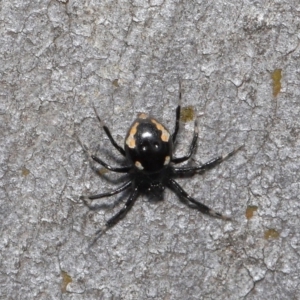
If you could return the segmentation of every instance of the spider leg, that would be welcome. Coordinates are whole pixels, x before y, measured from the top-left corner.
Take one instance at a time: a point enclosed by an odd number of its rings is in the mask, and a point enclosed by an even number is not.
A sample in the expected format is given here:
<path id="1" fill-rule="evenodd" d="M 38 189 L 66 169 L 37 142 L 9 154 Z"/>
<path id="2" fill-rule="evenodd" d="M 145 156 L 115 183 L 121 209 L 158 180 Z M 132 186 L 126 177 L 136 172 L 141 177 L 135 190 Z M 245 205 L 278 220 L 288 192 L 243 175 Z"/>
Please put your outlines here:
<path id="1" fill-rule="evenodd" d="M 123 173 L 128 173 L 132 167 L 131 166 L 117 167 L 113 167 L 109 165 L 94 155 L 91 155 L 91 158 L 95 161 L 103 166 L 107 169 L 114 172 Z"/>
<path id="2" fill-rule="evenodd" d="M 172 135 L 172 140 L 173 144 L 175 143 L 176 139 L 179 129 L 179 123 L 180 115 L 181 107 L 179 104 L 176 109 L 176 114 L 175 129 L 173 134 Z M 181 90 L 180 92 L 180 99 L 181 97 Z"/>
<path id="3" fill-rule="evenodd" d="M 99 194 L 95 195 L 85 196 L 81 196 L 80 198 L 86 206 L 90 208 L 91 209 L 93 209 L 94 208 L 90 206 L 89 202 L 94 200 L 106 197 L 111 197 L 109 196 L 115 195 L 125 190 L 131 186 L 132 180 L 130 180 L 126 182 L 121 186 L 112 191 Z"/>
<path id="4" fill-rule="evenodd" d="M 128 173 L 131 168 L 131 166 L 119 167 L 112 167 L 91 153 L 87 146 L 81 142 L 81 141 L 77 135 L 77 137 L 78 141 L 83 149 L 87 154 L 91 164 L 92 164 L 93 161 L 90 159 L 92 159 L 103 166 L 107 169 L 111 171 L 122 173 Z M 93 168 L 95 172 L 96 172 L 100 171 L 96 168 Z"/>
<path id="5" fill-rule="evenodd" d="M 189 151 L 187 155 L 179 158 L 173 158 L 171 161 L 175 164 L 177 164 L 185 161 L 189 159 L 193 153 L 196 147 L 196 143 L 198 138 L 198 133 L 197 120 L 195 120 L 194 131 L 193 139 L 189 149 Z"/>
<path id="6" fill-rule="evenodd" d="M 193 198 L 185 191 L 183 189 L 175 180 L 171 179 L 169 179 L 167 183 L 167 186 L 181 199 L 192 203 L 196 206 L 192 206 L 197 209 L 203 213 L 206 214 L 225 220 L 231 220 L 231 218 L 223 215 L 211 209 L 207 206 L 199 202 Z"/>
<path id="7" fill-rule="evenodd" d="M 181 81 L 179 81 L 179 104 L 176 109 L 176 114 L 175 129 L 173 134 L 172 135 L 172 140 L 173 144 L 175 143 L 176 139 L 179 129 L 180 112 L 181 110 L 181 100 L 182 96 L 181 87 Z"/>
<path id="8" fill-rule="evenodd" d="M 188 167 L 190 166 L 185 167 L 173 168 L 174 174 L 177 175 L 184 174 L 192 172 L 200 171 L 205 172 L 206 170 L 214 168 L 216 166 L 225 160 L 232 156 L 244 146 L 245 145 L 240 145 L 240 146 L 236 148 L 232 151 L 225 155 L 216 157 L 211 160 L 207 162 L 202 165 L 194 167 Z"/>
<path id="9" fill-rule="evenodd" d="M 113 146 L 125 157 L 126 155 L 125 150 L 119 145 L 117 143 L 112 136 L 110 131 L 109 129 L 103 122 L 99 116 L 93 104 L 93 108 L 97 118 L 109 139 Z"/>
<path id="10" fill-rule="evenodd" d="M 91 244 L 89 245 L 91 246 L 95 243 L 97 239 L 103 235 L 107 230 L 115 225 L 122 219 L 123 219 L 130 209 L 131 209 L 135 202 L 139 194 L 139 191 L 137 186 L 136 186 L 131 193 L 123 208 L 106 222 L 106 224 L 96 232 Z"/>

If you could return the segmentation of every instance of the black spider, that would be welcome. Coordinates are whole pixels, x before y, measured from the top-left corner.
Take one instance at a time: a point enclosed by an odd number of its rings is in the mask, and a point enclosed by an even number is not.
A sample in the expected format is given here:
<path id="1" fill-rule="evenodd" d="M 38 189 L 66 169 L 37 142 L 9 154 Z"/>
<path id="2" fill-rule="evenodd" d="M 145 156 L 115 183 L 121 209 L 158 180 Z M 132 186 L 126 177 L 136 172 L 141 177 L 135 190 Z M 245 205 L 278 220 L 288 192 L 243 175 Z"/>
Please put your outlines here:
<path id="1" fill-rule="evenodd" d="M 129 129 L 125 139 L 125 149 L 118 145 L 112 136 L 107 126 L 103 124 L 95 109 L 95 113 L 100 123 L 113 146 L 127 159 L 128 165 L 123 167 L 112 167 L 94 155 L 91 155 L 87 147 L 80 142 L 83 148 L 93 160 L 100 164 L 110 171 L 129 174 L 129 179 L 122 185 L 113 191 L 95 195 L 87 196 L 80 196 L 84 203 L 90 208 L 95 208 L 88 203 L 92 200 L 112 196 L 128 189 L 132 189 L 130 195 L 123 208 L 106 222 L 105 226 L 100 229 L 96 232 L 94 241 L 108 229 L 113 226 L 124 217 L 134 204 L 136 200 L 141 193 L 149 192 L 162 199 L 163 192 L 166 186 L 173 191 L 183 202 L 192 207 L 197 209 L 203 213 L 226 220 L 230 220 L 230 218 L 218 213 L 191 197 L 173 178 L 182 175 L 193 175 L 197 172 L 203 172 L 214 167 L 238 151 L 243 145 L 234 150 L 226 155 L 217 157 L 199 166 L 193 166 L 175 167 L 175 165 L 188 160 L 195 149 L 198 136 L 197 122 L 195 120 L 194 134 L 192 142 L 186 155 L 182 157 L 173 157 L 173 148 L 179 128 L 180 108 L 179 104 L 176 110 L 175 132 L 171 135 L 164 125 L 163 125 L 155 119 L 143 113 L 138 116 Z"/>

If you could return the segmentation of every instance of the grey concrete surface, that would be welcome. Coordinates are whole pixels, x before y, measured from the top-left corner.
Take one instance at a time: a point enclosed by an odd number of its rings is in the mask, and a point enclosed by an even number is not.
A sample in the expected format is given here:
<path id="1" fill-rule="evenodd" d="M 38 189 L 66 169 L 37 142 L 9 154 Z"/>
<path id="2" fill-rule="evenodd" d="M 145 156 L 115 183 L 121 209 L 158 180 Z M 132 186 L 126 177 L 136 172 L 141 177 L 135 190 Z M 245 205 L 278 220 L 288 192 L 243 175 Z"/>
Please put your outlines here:
<path id="1" fill-rule="evenodd" d="M 300 57 L 299 40 L 300 8 L 299 1 L 175 1 L 171 0 L 129 1 L 86 0 L 34 1 L 1 1 L 0 70 L 0 122 L 1 126 L 0 177 L 0 299 L 299 299 L 300 209 L 299 195 L 300 121 Z M 183 89 L 182 106 L 193 106 L 199 117 L 199 138 L 197 150 L 189 164 L 200 164 L 243 143 L 245 148 L 218 167 L 204 174 L 178 181 L 192 196 L 216 210 L 232 217 L 235 221 L 227 222 L 210 217 L 184 206 L 172 192 L 166 191 L 164 201 L 153 203 L 145 196 L 140 197 L 127 217 L 109 231 L 89 250 L 88 244 L 93 235 L 122 205 L 90 212 L 79 200 L 80 195 L 111 190 L 120 183 L 119 175 L 110 172 L 98 177 L 90 167 L 86 156 L 76 139 L 76 133 L 92 151 L 113 165 L 123 164 L 122 160 L 100 128 L 92 108 L 93 103 L 119 143 L 123 142 L 127 130 L 138 112 L 148 112 L 164 122 L 168 128 L 173 129 L 178 96 L 179 79 Z M 176 155 L 182 155 L 186 152 L 193 133 L 193 122 L 181 123 Z M 126 199 L 123 195 L 100 200 L 96 203 L 110 206 Z M 273 74 L 279 68 L 282 75 L 281 80 Z M 248 212 L 255 207 L 252 218 Z"/>

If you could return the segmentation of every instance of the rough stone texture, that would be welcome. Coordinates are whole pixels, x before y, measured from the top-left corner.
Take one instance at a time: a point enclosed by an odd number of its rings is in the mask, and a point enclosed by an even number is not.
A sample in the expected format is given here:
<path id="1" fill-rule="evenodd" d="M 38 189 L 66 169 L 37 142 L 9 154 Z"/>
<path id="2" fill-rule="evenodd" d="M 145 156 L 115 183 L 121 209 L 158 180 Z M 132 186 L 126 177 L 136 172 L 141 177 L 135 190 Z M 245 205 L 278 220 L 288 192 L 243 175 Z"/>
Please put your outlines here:
<path id="1" fill-rule="evenodd" d="M 0 50 L 0 116 L 1 120 L 0 183 L 0 299 L 295 299 L 299 298 L 300 212 L 299 192 L 300 172 L 300 106 L 299 102 L 300 58 L 299 40 L 300 8 L 299 1 L 229 1 L 179 1 L 167 0 L 133 1 L 73 0 L 47 1 L 1 1 Z M 175 109 L 178 102 L 178 81 L 182 80 L 183 106 L 192 105 L 199 115 L 200 139 L 192 163 L 198 164 L 244 143 L 245 148 L 218 167 L 200 176 L 179 180 L 183 187 L 195 197 L 216 210 L 232 216 L 234 222 L 226 222 L 206 216 L 185 206 L 170 192 L 166 192 L 164 202 L 149 203 L 146 196 L 141 197 L 126 218 L 102 237 L 91 249 L 87 248 L 90 238 L 121 205 L 110 210 L 90 211 L 79 201 L 79 195 L 113 189 L 120 181 L 114 182 L 119 176 L 109 172 L 98 178 L 88 165 L 88 160 L 76 139 L 76 134 L 97 154 L 115 166 L 122 161 L 99 126 L 92 108 L 93 103 L 117 140 L 122 144 L 127 129 L 139 111 L 150 112 L 170 128 L 174 126 Z M 193 132 L 193 122 L 182 124 L 176 154 L 181 155 L 186 151 Z M 277 69 L 282 69 L 280 92 L 274 97 L 272 73 Z M 251 219 L 244 217 L 249 206 L 258 207 Z M 115 196 L 98 202 L 112 204 L 125 197 Z"/>

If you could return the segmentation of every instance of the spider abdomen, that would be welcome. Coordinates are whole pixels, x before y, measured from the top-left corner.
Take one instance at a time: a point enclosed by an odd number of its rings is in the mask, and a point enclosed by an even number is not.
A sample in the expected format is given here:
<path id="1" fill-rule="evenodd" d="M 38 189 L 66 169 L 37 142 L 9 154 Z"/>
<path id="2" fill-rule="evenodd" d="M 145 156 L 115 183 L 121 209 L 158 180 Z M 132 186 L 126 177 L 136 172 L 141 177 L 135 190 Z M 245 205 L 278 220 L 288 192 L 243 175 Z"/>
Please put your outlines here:
<path id="1" fill-rule="evenodd" d="M 168 165 L 170 163 L 172 156 L 172 137 L 167 129 L 160 123 L 156 119 L 149 117 L 145 114 L 140 114 L 136 120 L 134 121 L 127 134 L 125 141 L 125 150 L 127 159 L 140 171 L 147 173 L 158 172 Z"/>

